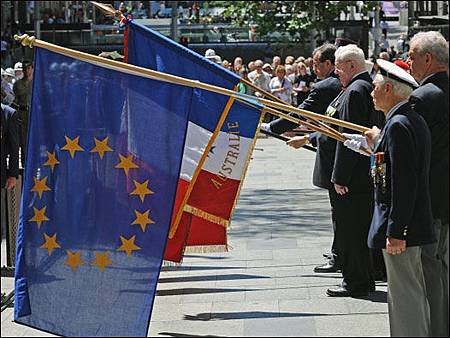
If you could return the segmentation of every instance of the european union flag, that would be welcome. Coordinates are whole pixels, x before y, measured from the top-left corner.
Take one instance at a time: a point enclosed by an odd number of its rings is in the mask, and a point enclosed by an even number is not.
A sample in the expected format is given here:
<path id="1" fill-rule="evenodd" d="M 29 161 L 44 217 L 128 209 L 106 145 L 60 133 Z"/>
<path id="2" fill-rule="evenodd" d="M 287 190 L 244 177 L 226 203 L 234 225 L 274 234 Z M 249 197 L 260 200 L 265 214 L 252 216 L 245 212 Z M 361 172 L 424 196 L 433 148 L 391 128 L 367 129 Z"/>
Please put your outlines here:
<path id="1" fill-rule="evenodd" d="M 16 294 L 14 317 L 16 322 L 64 336 L 146 336 L 173 208 L 193 91 L 189 88 L 165 83 L 117 71 L 37 48 L 36 49 L 29 136 L 17 247 L 15 286 Z"/>

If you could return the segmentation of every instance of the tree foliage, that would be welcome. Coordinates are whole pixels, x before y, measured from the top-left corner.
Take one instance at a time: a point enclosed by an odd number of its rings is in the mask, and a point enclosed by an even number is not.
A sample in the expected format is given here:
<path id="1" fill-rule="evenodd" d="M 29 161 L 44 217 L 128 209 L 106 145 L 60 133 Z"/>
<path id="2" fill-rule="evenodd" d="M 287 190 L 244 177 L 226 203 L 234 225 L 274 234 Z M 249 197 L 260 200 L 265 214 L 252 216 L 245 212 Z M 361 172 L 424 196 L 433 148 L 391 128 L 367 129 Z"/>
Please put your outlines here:
<path id="1" fill-rule="evenodd" d="M 225 19 L 231 19 L 233 23 L 241 27 L 247 27 L 253 24 L 258 25 L 258 32 L 263 36 L 268 33 L 277 32 L 288 32 L 293 39 L 301 40 L 308 36 L 314 30 L 320 31 L 330 26 L 331 22 L 337 18 L 341 12 L 347 12 L 350 6 L 355 6 L 358 1 L 212 1 L 212 5 L 225 8 L 223 14 Z M 375 1 L 365 1 L 363 11 L 374 6 Z"/>

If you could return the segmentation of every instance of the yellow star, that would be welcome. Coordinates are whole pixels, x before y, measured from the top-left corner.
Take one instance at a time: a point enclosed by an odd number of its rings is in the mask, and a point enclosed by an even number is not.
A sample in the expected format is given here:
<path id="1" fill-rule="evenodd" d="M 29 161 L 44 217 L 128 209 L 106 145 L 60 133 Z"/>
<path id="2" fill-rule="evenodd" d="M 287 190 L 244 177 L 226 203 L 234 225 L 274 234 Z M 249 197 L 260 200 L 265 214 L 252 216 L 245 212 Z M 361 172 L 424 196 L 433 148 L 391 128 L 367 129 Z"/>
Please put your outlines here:
<path id="1" fill-rule="evenodd" d="M 136 210 L 135 211 L 136 218 L 131 225 L 138 224 L 141 226 L 143 233 L 144 231 L 145 233 L 147 224 L 154 224 L 155 222 L 151 219 L 149 217 L 149 211 L 148 209 L 145 213 L 141 213 Z"/>
<path id="2" fill-rule="evenodd" d="M 104 253 L 95 252 L 96 257 L 92 264 L 98 266 L 102 272 L 103 272 L 106 266 L 112 265 L 112 261 L 109 259 L 108 254 L 110 253 L 106 252 L 103 254 Z"/>
<path id="3" fill-rule="evenodd" d="M 144 181 L 146 182 L 140 183 L 135 180 L 133 180 L 134 183 L 136 188 L 135 189 L 134 191 L 129 194 L 132 195 L 139 195 L 140 198 L 143 203 L 144 201 L 145 196 L 149 194 L 151 194 L 155 193 L 148 188 L 148 184 L 149 180 Z"/>
<path id="4" fill-rule="evenodd" d="M 120 236 L 121 242 L 122 240 L 122 245 L 116 250 L 118 251 L 125 251 L 130 258 L 132 251 L 140 250 L 141 248 L 134 243 L 136 235 L 135 237 L 135 235 L 128 239 L 127 239 L 122 236 Z"/>
<path id="5" fill-rule="evenodd" d="M 54 249 L 59 248 L 60 248 L 60 246 L 56 241 L 56 233 L 51 237 L 44 233 L 45 241 L 45 243 L 39 248 L 43 248 L 48 250 L 49 257 L 51 255 Z"/>
<path id="6" fill-rule="evenodd" d="M 119 155 L 120 159 L 120 163 L 115 166 L 115 168 L 122 169 L 124 169 L 126 176 L 128 176 L 129 169 L 135 169 L 140 168 L 134 163 L 132 162 L 133 158 L 132 154 L 129 154 L 128 157 L 125 157 L 120 154 Z"/>
<path id="7" fill-rule="evenodd" d="M 45 216 L 46 207 L 44 207 L 41 209 L 40 210 L 34 207 L 33 206 L 34 211 L 34 215 L 32 219 L 28 220 L 31 222 L 36 222 L 38 226 L 38 230 L 40 227 L 42 222 L 50 220 Z"/>
<path id="8" fill-rule="evenodd" d="M 82 254 L 79 252 L 72 253 L 71 251 L 67 251 L 68 258 L 67 259 L 64 264 L 65 265 L 67 265 L 71 267 L 73 272 L 76 272 L 78 267 L 79 266 L 84 265 L 84 261 L 83 261 L 80 256 Z"/>
<path id="9" fill-rule="evenodd" d="M 66 145 L 61 148 L 61 150 L 65 150 L 70 152 L 71 157 L 74 158 L 75 152 L 78 151 L 84 151 L 84 149 L 78 144 L 79 140 L 80 137 L 78 136 L 74 139 L 72 140 L 66 136 L 65 137 L 66 141 Z"/>
<path id="10" fill-rule="evenodd" d="M 35 184 L 33 188 L 32 187 L 31 192 L 37 192 L 39 196 L 39 198 L 41 198 L 44 191 L 51 191 L 51 189 L 46 185 L 47 177 L 45 177 L 41 180 L 35 177 L 33 177 Z"/>
<path id="11" fill-rule="evenodd" d="M 103 158 L 105 152 L 110 152 L 114 151 L 108 146 L 108 137 L 107 137 L 102 141 L 101 141 L 96 138 L 94 138 L 95 142 L 95 147 L 89 152 L 97 152 L 99 155 L 101 160 Z"/>
<path id="12" fill-rule="evenodd" d="M 53 171 L 55 166 L 60 163 L 56 158 L 56 156 L 55 152 L 51 153 L 47 151 L 48 160 L 44 164 L 44 166 L 50 166 L 53 173 Z"/>

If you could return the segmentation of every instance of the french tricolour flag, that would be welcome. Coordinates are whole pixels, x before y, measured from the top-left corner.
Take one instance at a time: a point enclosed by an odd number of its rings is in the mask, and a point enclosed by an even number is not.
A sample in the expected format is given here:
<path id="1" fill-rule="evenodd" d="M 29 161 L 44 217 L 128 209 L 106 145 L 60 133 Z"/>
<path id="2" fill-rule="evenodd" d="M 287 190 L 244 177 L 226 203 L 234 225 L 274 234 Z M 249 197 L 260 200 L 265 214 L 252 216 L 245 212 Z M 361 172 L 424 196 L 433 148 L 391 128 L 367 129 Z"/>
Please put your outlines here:
<path id="1" fill-rule="evenodd" d="M 187 244 L 197 248 L 213 247 L 218 250 L 227 248 L 226 231 L 253 147 L 255 135 L 261 115 L 261 106 L 255 103 L 245 103 L 223 95 L 195 88 L 192 98 L 181 171 L 173 218 L 182 206 L 188 187 L 192 184 L 192 190 L 183 209 L 181 220 L 175 227 L 176 231 L 171 234 L 167 244 L 164 259 L 168 261 L 180 262 Z M 150 29 L 132 21 L 127 24 L 125 39 L 125 52 L 128 63 L 229 89 L 233 89 L 241 79 L 237 75 Z M 198 167 L 200 160 L 212 138 L 216 138 L 202 167 Z M 221 117 L 224 113 L 228 115 L 220 129 L 214 134 Z"/>

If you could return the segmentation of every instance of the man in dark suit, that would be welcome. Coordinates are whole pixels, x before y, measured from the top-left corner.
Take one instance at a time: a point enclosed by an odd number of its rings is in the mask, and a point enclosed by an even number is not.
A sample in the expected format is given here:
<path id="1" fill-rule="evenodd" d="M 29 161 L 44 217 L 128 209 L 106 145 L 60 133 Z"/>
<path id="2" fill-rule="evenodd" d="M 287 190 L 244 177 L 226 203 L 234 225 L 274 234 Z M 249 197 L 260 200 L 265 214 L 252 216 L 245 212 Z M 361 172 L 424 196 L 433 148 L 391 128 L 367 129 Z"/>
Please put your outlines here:
<path id="1" fill-rule="evenodd" d="M 411 74 L 421 86 L 411 94 L 410 102 L 414 110 L 424 118 L 431 133 L 430 191 L 435 233 L 439 242 L 424 247 L 422 258 L 427 289 L 427 296 L 430 304 L 431 320 L 431 335 L 436 337 L 449 335 L 448 269 L 449 259 L 448 247 L 449 243 L 449 78 L 448 74 L 449 52 L 448 43 L 439 32 L 420 32 L 411 39 L 408 62 L 410 66 Z"/>
<path id="2" fill-rule="evenodd" d="M 4 202 L 5 200 L 5 190 L 3 189 L 12 190 L 16 186 L 19 173 L 19 141 L 17 117 L 15 110 L 6 105 L 1 104 L 1 118 L 0 122 L 1 140 L 1 186 L 2 209 L 1 211 L 1 237 L 6 236 L 7 231 L 6 218 L 5 216 L 6 210 L 2 210 L 6 207 Z M 3 89 L 2 91 L 2 100 L 4 96 Z"/>
<path id="3" fill-rule="evenodd" d="M 421 257 L 424 247 L 436 241 L 433 227 L 429 189 L 429 176 L 431 141 L 430 133 L 423 118 L 411 108 L 408 98 L 417 84 L 412 76 L 393 63 L 383 60 L 377 60 L 381 73 L 375 76 L 373 93 L 374 107 L 386 113 L 386 123 L 380 135 L 376 129 L 365 133 L 368 141 L 368 145 L 374 147 L 374 153 L 371 157 L 371 174 L 375 190 L 375 198 L 374 213 L 367 242 L 371 248 L 382 248 L 386 265 L 388 286 L 388 305 L 391 336 L 416 336 L 425 337 L 430 336 L 430 315 L 424 278 L 424 269 Z M 349 146 L 352 141 L 346 141 L 344 145 Z"/>
<path id="4" fill-rule="evenodd" d="M 334 297 L 341 297 L 346 296 L 359 297 L 364 296 L 375 289 L 367 243 L 367 237 L 372 215 L 373 203 L 372 188 L 368 177 L 369 159 L 346 148 L 342 143 L 337 143 L 331 179 L 334 186 L 335 202 L 336 234 L 340 256 L 342 257 L 342 264 L 343 282 L 336 288 L 327 289 L 327 295 Z M 338 48 L 335 55 L 336 59 L 335 70 L 344 88 L 336 100 L 334 117 L 368 127 L 379 124 L 379 115 L 374 109 L 370 94 L 372 90 L 371 78 L 366 69 L 364 52 L 354 44 Z M 344 128 L 340 128 L 339 132 L 350 132 Z"/>
<path id="5" fill-rule="evenodd" d="M 299 108 L 321 114 L 325 113 L 328 107 L 339 93 L 341 89 L 341 84 L 334 73 L 334 64 L 336 47 L 331 44 L 324 44 L 313 51 L 313 69 L 320 81 L 314 84 L 308 96 L 299 106 Z M 292 147 L 299 148 L 308 143 L 310 143 L 317 147 L 316 157 L 313 178 L 313 184 L 318 187 L 326 189 L 329 191 L 330 202 L 332 211 L 333 228 L 335 232 L 335 223 L 333 209 L 334 199 L 334 188 L 331 182 L 331 175 L 336 143 L 334 139 L 318 133 L 292 138 L 288 143 Z M 281 134 L 298 126 L 297 124 L 280 118 L 271 122 L 270 124 L 263 124 L 261 129 L 270 131 L 274 133 Z M 336 241 L 334 236 L 331 253 L 332 253 L 328 263 L 318 266 L 313 270 L 316 272 L 336 272 L 340 267 L 337 254 L 338 251 Z"/>
<path id="6" fill-rule="evenodd" d="M 19 135 L 18 130 L 17 115 L 15 110 L 7 105 L 1 104 L 1 126 L 0 124 L 1 132 L 1 189 L 5 188 L 9 190 L 13 189 L 15 187 L 17 178 L 19 173 Z"/>

